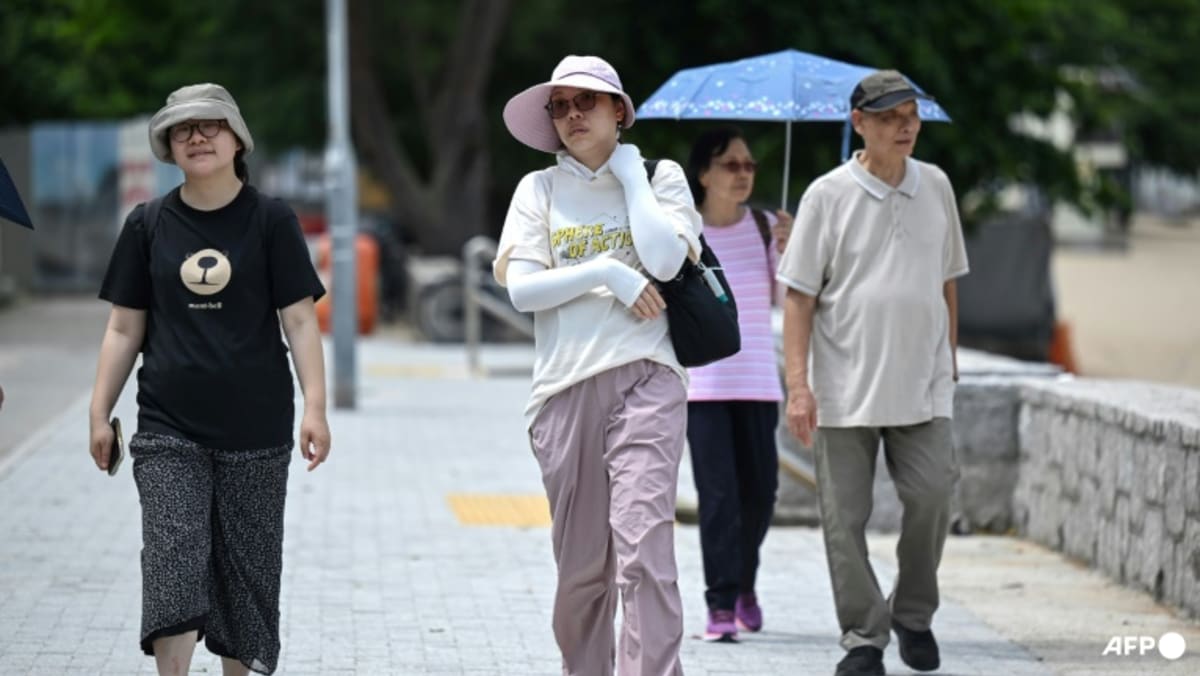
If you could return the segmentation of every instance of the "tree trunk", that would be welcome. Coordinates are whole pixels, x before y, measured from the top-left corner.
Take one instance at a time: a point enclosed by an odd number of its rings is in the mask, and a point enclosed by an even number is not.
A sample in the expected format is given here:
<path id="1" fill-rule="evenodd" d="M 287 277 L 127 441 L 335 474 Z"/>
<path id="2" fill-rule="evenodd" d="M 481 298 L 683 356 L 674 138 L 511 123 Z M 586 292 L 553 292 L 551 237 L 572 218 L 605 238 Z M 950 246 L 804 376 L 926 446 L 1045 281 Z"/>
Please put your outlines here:
<path id="1" fill-rule="evenodd" d="M 372 62 L 369 39 L 370 13 L 366 2 L 350 3 L 352 129 L 359 155 L 392 195 L 393 217 L 421 253 L 459 256 L 462 244 L 472 236 L 485 231 L 488 222 L 487 191 L 489 179 L 485 112 L 482 105 L 496 45 L 509 15 L 510 0 L 467 0 L 460 9 L 458 26 L 439 75 L 427 79 L 413 68 L 411 101 L 416 108 L 430 159 L 429 175 L 422 176 L 399 141 L 392 114 Z"/>

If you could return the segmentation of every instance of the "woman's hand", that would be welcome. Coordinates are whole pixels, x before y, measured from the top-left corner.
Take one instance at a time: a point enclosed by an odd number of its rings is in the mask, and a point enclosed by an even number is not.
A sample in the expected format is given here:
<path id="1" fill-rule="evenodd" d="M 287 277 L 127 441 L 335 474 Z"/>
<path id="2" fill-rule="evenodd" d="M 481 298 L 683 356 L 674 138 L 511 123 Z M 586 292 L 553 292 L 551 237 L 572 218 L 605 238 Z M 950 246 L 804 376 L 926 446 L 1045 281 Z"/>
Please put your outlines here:
<path id="1" fill-rule="evenodd" d="M 115 439 L 115 433 L 109 421 L 103 418 L 99 419 L 90 419 L 89 442 L 90 453 L 98 469 L 106 472 L 109 466 L 111 450 Z"/>
<path id="2" fill-rule="evenodd" d="M 794 219 L 787 211 L 780 209 L 775 212 L 778 220 L 771 230 L 776 246 L 777 252 L 782 254 L 784 251 L 791 233 Z"/>
<path id="3" fill-rule="evenodd" d="M 647 178 L 644 161 L 639 149 L 636 145 L 625 143 L 619 143 L 612 154 L 608 162 L 610 170 L 623 185 L 628 186 L 632 180 L 642 180 Z M 648 183 L 648 179 L 643 182 Z"/>
<path id="4" fill-rule="evenodd" d="M 645 284 L 645 286 L 635 302 L 630 306 L 630 310 L 638 317 L 644 319 L 653 319 L 659 316 L 666 307 L 665 301 L 662 297 L 654 283 L 650 282 Z"/>
<path id="5" fill-rule="evenodd" d="M 331 446 L 331 436 L 324 410 L 306 409 L 301 422 L 299 443 L 302 456 L 309 462 L 306 470 L 311 471 L 326 460 Z"/>

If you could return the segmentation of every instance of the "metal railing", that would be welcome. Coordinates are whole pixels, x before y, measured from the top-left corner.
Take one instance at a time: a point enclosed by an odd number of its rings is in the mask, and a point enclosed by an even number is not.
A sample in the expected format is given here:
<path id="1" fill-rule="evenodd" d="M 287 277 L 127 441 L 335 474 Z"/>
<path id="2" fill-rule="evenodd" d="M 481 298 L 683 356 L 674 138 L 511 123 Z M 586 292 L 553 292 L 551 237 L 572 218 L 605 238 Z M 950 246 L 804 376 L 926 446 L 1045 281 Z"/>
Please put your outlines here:
<path id="1" fill-rule="evenodd" d="M 802 454 L 791 448 L 790 444 L 777 445 L 779 466 L 787 475 L 815 494 L 817 487 L 817 483 L 815 475 L 815 468 L 812 462 Z M 785 430 L 781 434 L 791 434 Z"/>
<path id="2" fill-rule="evenodd" d="M 484 374 L 480 355 L 483 336 L 483 318 L 484 312 L 532 339 L 534 333 L 533 322 L 530 317 L 518 311 L 506 300 L 486 291 L 487 279 L 484 275 L 487 267 L 497 254 L 497 241 L 485 236 L 475 236 L 463 245 L 464 333 L 464 345 L 466 349 L 469 369 L 474 376 Z"/>

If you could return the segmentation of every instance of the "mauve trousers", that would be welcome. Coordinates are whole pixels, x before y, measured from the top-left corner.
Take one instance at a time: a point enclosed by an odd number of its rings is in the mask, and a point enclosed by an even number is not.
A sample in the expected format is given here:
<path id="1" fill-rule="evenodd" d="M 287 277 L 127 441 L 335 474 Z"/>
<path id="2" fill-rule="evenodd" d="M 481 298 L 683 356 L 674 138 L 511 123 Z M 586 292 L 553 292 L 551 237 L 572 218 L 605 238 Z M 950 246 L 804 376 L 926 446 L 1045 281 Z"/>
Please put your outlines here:
<path id="1" fill-rule="evenodd" d="M 618 674 L 625 676 L 671 676 L 683 674 L 678 654 L 682 638 L 682 607 L 677 581 L 673 534 L 677 478 L 686 430 L 686 389 L 680 377 L 666 366 L 643 359 L 602 372 L 551 397 L 538 414 L 530 430 L 532 449 L 540 465 L 552 515 L 552 545 L 559 572 L 553 615 L 553 631 L 563 657 L 563 674 L 570 676 L 608 676 L 613 673 L 614 651 Z M 614 623 L 618 594 L 624 611 L 619 645 L 614 646 Z"/>

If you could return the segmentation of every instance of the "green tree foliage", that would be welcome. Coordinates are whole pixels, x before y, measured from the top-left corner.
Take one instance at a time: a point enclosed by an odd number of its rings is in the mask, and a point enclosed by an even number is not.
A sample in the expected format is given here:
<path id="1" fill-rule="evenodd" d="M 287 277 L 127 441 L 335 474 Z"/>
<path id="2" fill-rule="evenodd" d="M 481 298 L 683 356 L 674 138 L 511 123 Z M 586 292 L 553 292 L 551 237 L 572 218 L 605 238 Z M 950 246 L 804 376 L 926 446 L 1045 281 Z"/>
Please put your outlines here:
<path id="1" fill-rule="evenodd" d="M 497 233 L 511 190 L 524 172 L 547 165 L 551 158 L 515 143 L 503 128 L 500 112 L 509 96 L 546 78 L 565 53 L 598 53 L 615 64 L 635 102 L 642 101 L 678 69 L 793 48 L 855 63 L 900 69 L 937 97 L 956 123 L 925 125 L 916 154 L 946 168 L 960 194 L 1021 182 L 1085 206 L 1110 203 L 1121 196 L 1111 183 L 1078 174 L 1071 152 L 1011 131 L 1010 120 L 1018 112 L 1047 116 L 1065 92 L 1081 138 L 1112 136 L 1124 142 L 1135 161 L 1195 172 L 1200 154 L 1200 93 L 1190 85 L 1200 33 L 1200 0 L 914 0 L 902 3 L 859 0 L 787 4 L 776 0 L 614 0 L 586 4 L 564 0 L 462 0 L 458 2 L 350 0 L 354 139 L 362 165 L 389 189 L 395 222 L 426 251 L 451 254 L 472 233 Z M 326 131 L 324 3 L 320 0 L 245 2 L 163 3 L 156 0 L 7 0 L 0 4 L 0 126 L 53 118 L 118 117 L 154 111 L 171 89 L 186 82 L 217 81 L 231 88 L 264 147 L 323 146 Z M 793 204 L 807 183 L 839 162 L 840 124 L 795 124 L 788 200 Z M 785 136 L 782 124 L 744 124 L 761 167 L 756 198 L 778 202 Z M 649 155 L 682 159 L 703 123 L 644 120 L 626 134 Z"/>
<path id="2" fill-rule="evenodd" d="M 1125 131 L 1124 136 L 1135 156 L 1186 173 L 1194 173 L 1200 160 L 1200 90 L 1194 83 L 1200 61 L 1200 3 L 1193 0 L 1120 0 L 1121 15 L 1129 21 L 1113 32 L 1114 38 L 1109 47 L 1112 62 L 1129 66 L 1137 82 L 1131 101 L 1124 101 L 1111 115 Z"/>
<path id="3" fill-rule="evenodd" d="M 184 84 L 209 81 L 223 83 L 232 91 L 252 125 L 256 138 L 276 147 L 309 139 L 308 144 L 319 146 L 325 132 L 324 107 L 325 50 L 322 0 L 250 3 L 233 0 L 208 0 L 202 3 L 164 3 L 153 0 L 7 0 L 0 4 L 0 89 L 5 95 L 0 112 L 0 126 L 64 118 L 118 118 L 155 112 L 170 91 Z"/>

